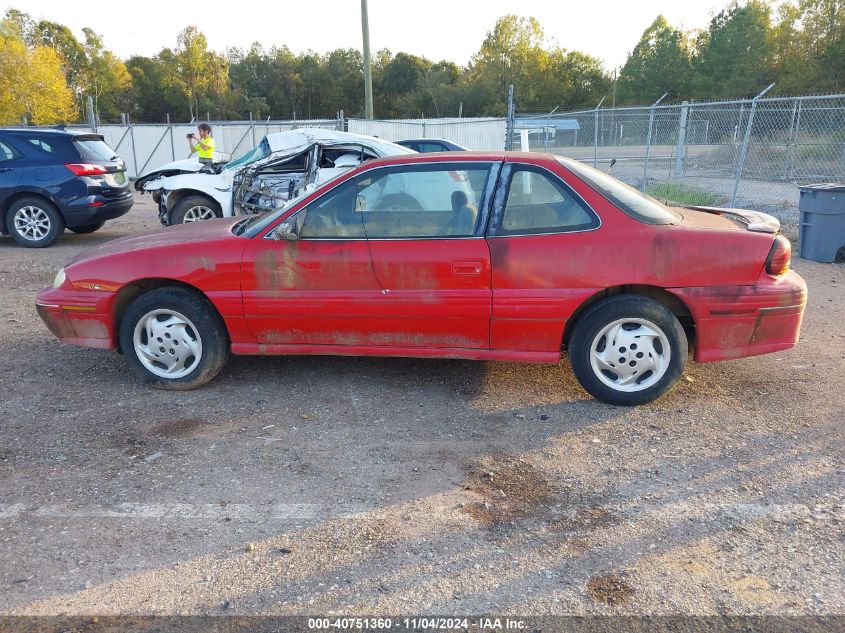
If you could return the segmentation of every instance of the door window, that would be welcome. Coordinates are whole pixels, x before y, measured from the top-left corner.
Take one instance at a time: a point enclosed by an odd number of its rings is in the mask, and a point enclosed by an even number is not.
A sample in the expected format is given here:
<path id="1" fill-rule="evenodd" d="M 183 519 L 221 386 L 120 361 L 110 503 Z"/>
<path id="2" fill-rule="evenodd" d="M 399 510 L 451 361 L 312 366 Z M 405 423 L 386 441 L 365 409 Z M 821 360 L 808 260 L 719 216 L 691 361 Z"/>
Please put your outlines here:
<path id="1" fill-rule="evenodd" d="M 469 237 L 474 235 L 484 201 L 484 193 L 490 172 L 490 164 L 454 164 L 416 165 L 377 171 L 359 180 L 355 203 L 356 212 L 362 215 L 368 238 L 407 238 Z"/>
<path id="2" fill-rule="evenodd" d="M 512 172 L 501 227 L 497 233 L 503 235 L 550 233 L 584 230 L 598 227 L 599 220 L 595 213 L 560 180 L 549 172 L 529 166 L 515 166 Z"/>
<path id="3" fill-rule="evenodd" d="M 305 212 L 303 228 L 300 234 L 301 238 L 371 238 L 375 239 L 469 237 L 474 235 L 479 218 L 490 169 L 490 164 L 452 164 L 446 167 L 440 165 L 416 165 L 375 171 L 346 183 L 310 205 Z"/>
<path id="4" fill-rule="evenodd" d="M 327 195 L 320 198 L 310 205 L 305 211 L 305 220 L 300 236 L 304 238 L 365 238 L 363 221 L 360 213 L 356 212 L 355 206 L 357 186 L 355 182 L 348 182 L 341 185 Z"/>

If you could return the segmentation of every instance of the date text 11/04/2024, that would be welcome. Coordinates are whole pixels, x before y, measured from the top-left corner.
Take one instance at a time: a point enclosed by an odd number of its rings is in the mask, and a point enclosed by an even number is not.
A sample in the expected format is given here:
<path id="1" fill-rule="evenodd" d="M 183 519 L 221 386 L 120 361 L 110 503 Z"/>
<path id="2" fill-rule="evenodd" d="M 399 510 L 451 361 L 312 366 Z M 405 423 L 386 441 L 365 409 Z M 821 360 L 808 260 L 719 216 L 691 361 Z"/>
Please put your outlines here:
<path id="1" fill-rule="evenodd" d="M 450 617 L 413 617 L 397 619 L 385 618 L 308 618 L 308 628 L 314 630 L 388 630 L 392 629 L 417 630 L 524 630 L 525 622 L 519 619 L 488 617 L 472 618 Z"/>

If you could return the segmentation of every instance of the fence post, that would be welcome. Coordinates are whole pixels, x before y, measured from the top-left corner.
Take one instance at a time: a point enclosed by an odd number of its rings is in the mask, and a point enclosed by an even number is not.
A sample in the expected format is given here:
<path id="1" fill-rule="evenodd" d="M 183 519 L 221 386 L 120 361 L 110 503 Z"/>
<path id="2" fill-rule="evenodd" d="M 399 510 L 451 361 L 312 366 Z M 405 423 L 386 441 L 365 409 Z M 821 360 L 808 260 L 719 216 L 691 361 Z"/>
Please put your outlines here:
<path id="1" fill-rule="evenodd" d="M 253 117 L 253 113 L 251 111 L 249 114 L 250 125 L 250 129 L 252 141 L 252 146 L 255 147 L 256 145 L 255 130 Z"/>
<path id="2" fill-rule="evenodd" d="M 510 151 L 513 149 L 513 136 L 515 125 L 514 87 L 511 83 L 508 90 L 507 118 L 506 125 L 506 129 L 505 150 Z"/>
<path id="3" fill-rule="evenodd" d="M 689 105 L 689 101 L 683 101 L 681 107 L 679 123 L 679 131 L 676 146 L 675 169 L 675 176 L 679 177 L 683 175 L 685 155 L 686 133 Z"/>
<path id="4" fill-rule="evenodd" d="M 175 144 L 173 132 L 173 128 L 171 122 L 169 113 L 166 113 L 166 120 L 168 127 L 170 138 L 172 160 L 175 161 Z"/>
<path id="5" fill-rule="evenodd" d="M 640 189 L 644 192 L 646 187 L 648 174 L 648 166 L 650 154 L 650 148 L 653 128 L 654 114 L 654 109 L 669 93 L 665 93 L 650 107 L 648 129 L 646 143 L 646 150 L 644 164 L 643 180 Z"/>
<path id="6" fill-rule="evenodd" d="M 126 115 L 126 122 L 129 128 L 130 140 L 132 150 L 133 162 L 133 167 L 135 174 L 136 179 L 139 176 L 135 142 L 133 125 L 129 119 L 128 115 Z"/>
<path id="7" fill-rule="evenodd" d="M 772 83 L 756 96 L 752 100 L 751 107 L 742 146 L 736 172 L 731 201 L 731 206 L 735 206 L 739 184 L 747 155 L 747 151 L 751 134 L 753 121 L 759 99 L 772 88 L 776 84 Z"/>
<path id="8" fill-rule="evenodd" d="M 338 130 L 341 131 L 345 131 L 345 120 L 344 111 L 342 108 L 338 113 Z"/>
<path id="9" fill-rule="evenodd" d="M 90 95 L 87 99 L 87 116 L 90 129 L 96 133 L 97 129 L 96 119 L 94 109 L 93 100 Z"/>
<path id="10" fill-rule="evenodd" d="M 603 96 L 597 105 L 594 110 L 594 148 L 593 167 L 596 168 L 597 166 L 598 132 L 599 124 L 599 110 L 605 98 Z"/>

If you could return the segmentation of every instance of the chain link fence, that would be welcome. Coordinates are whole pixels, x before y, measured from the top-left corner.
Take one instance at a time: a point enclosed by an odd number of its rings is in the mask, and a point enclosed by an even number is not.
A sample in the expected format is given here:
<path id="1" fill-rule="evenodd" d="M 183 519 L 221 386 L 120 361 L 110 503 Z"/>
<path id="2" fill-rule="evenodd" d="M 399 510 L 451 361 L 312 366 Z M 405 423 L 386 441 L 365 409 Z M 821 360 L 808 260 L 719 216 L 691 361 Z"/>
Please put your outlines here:
<path id="1" fill-rule="evenodd" d="M 344 119 L 342 110 L 336 119 L 281 121 L 211 121 L 218 150 L 236 156 L 254 147 L 265 134 L 306 126 L 344 130 L 394 141 L 412 138 L 444 138 L 476 150 L 497 150 L 508 147 L 566 155 L 595 166 L 652 195 L 672 203 L 756 208 L 792 222 L 796 221 L 800 184 L 845 180 L 845 95 L 752 99 L 610 108 L 546 113 L 514 111 L 510 118 L 472 118 L 381 120 Z M 195 124 L 144 124 L 101 124 L 97 129 L 125 161 L 131 178 L 171 161 L 189 156 L 185 135 L 195 130 Z"/>
<path id="2" fill-rule="evenodd" d="M 650 194 L 673 203 L 756 208 L 795 222 L 800 184 L 845 180 L 845 95 L 784 98 L 762 98 L 742 100 L 596 109 L 553 114 L 517 113 L 514 123 L 514 149 L 520 149 L 525 137 L 531 151 L 550 151 L 589 163 Z"/>

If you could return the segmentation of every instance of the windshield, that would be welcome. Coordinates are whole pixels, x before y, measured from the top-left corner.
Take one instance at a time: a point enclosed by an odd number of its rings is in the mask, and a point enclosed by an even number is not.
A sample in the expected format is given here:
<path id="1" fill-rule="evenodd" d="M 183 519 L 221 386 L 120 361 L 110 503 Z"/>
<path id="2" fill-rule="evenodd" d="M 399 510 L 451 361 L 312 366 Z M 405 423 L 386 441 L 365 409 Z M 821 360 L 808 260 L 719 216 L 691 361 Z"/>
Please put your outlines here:
<path id="1" fill-rule="evenodd" d="M 614 178 L 605 173 L 577 161 L 560 157 L 556 157 L 559 162 L 628 215 L 640 221 L 652 224 L 671 224 L 682 220 L 679 214 L 653 198 Z"/>
<path id="2" fill-rule="evenodd" d="M 332 188 L 334 183 L 343 177 L 349 174 L 349 171 L 345 171 L 338 174 L 326 181 L 317 185 L 310 184 L 305 187 L 294 197 L 288 200 L 282 207 L 268 214 L 257 215 L 246 225 L 240 227 L 239 235 L 245 233 L 250 237 L 255 236 L 301 201 L 305 197 L 312 194 L 319 188 L 321 192 L 325 192 Z"/>
<path id="3" fill-rule="evenodd" d="M 237 158 L 227 163 L 223 168 L 227 170 L 237 169 L 262 159 L 270 155 L 270 148 L 266 136 L 264 136 L 258 146 L 249 151 Z"/>

